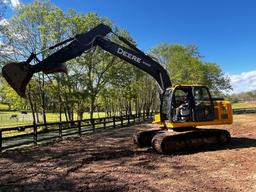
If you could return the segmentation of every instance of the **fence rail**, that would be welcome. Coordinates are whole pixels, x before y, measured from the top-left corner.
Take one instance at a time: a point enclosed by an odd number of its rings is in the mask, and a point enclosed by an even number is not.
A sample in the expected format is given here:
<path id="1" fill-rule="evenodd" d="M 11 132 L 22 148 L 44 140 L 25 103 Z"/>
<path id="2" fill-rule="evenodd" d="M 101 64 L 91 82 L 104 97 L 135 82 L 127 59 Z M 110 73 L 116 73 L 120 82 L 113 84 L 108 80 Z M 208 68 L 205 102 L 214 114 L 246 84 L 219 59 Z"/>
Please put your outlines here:
<path id="1" fill-rule="evenodd" d="M 14 127 L 8 128 L 0 128 L 0 151 L 8 149 L 27 145 L 31 145 L 49 141 L 55 139 L 71 136 L 76 136 L 74 135 L 80 136 L 87 133 L 93 132 L 104 129 L 116 128 L 123 127 L 147 121 L 152 119 L 154 113 L 140 113 L 142 114 L 137 114 L 121 116 L 115 116 L 102 118 L 86 119 L 78 121 L 57 122 L 55 123 L 40 124 L 21 126 Z"/>
<path id="2" fill-rule="evenodd" d="M 233 113 L 236 114 L 245 114 L 252 113 L 256 113 L 256 108 L 242 108 L 238 109 L 233 109 Z"/>

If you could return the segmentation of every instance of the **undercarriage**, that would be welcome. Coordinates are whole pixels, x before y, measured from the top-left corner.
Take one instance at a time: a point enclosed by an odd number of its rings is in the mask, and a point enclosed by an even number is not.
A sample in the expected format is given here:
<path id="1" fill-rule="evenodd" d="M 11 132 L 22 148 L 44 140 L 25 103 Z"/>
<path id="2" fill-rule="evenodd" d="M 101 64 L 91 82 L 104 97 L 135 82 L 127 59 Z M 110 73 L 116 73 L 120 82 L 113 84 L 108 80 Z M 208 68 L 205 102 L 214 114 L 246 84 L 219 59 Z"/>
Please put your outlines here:
<path id="1" fill-rule="evenodd" d="M 178 152 L 182 152 L 190 150 L 196 150 L 207 147 L 216 146 L 221 146 L 229 143 L 231 139 L 229 131 L 218 129 L 209 129 L 197 128 L 191 127 L 191 129 L 188 127 L 181 132 L 177 132 L 170 129 L 155 129 L 143 131 L 137 133 L 133 135 L 134 143 L 139 147 L 151 147 L 159 153 L 170 154 Z"/>

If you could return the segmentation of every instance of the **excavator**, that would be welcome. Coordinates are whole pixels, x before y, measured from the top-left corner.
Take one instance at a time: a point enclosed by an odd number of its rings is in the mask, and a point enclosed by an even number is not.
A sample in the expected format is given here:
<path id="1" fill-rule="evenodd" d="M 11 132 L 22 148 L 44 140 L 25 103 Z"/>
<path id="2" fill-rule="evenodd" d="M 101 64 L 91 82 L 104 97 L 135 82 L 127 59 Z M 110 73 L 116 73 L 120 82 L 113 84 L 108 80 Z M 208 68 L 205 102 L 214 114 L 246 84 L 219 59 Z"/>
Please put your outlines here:
<path id="1" fill-rule="evenodd" d="M 158 124 L 157 128 L 141 131 L 134 134 L 133 139 L 136 145 L 140 147 L 153 147 L 158 153 L 169 154 L 181 151 L 211 146 L 227 144 L 231 139 L 230 133 L 224 129 L 206 128 L 198 128 L 198 126 L 219 125 L 232 124 L 233 118 L 231 103 L 221 98 L 213 98 L 207 86 L 197 85 L 172 85 L 168 72 L 156 59 L 146 54 L 125 38 L 117 34 L 108 26 L 104 24 L 100 24 L 86 32 L 78 34 L 53 46 L 49 47 L 48 50 L 52 50 L 59 47 L 59 49 L 40 61 L 35 53 L 31 53 L 30 57 L 25 61 L 8 63 L 2 69 L 2 75 L 16 92 L 22 97 L 26 98 L 26 87 L 34 73 L 41 72 L 47 74 L 61 72 L 67 73 L 67 69 L 64 63 L 79 56 L 85 52 L 97 46 L 142 70 L 154 78 L 159 86 L 160 112 L 155 115 L 153 123 Z M 122 46 L 108 38 L 109 34 L 115 35 L 125 46 Z M 35 64 L 30 64 L 33 60 Z"/>

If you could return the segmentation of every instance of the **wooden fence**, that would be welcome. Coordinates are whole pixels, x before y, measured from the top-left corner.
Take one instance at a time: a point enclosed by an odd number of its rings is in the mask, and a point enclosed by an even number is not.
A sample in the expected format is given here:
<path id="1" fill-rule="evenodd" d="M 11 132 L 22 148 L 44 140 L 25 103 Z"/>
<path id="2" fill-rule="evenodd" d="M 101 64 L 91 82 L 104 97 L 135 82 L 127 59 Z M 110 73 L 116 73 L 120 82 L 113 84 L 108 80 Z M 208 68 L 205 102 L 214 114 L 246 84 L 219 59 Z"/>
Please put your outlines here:
<path id="1" fill-rule="evenodd" d="M 127 126 L 148 121 L 152 119 L 153 113 L 146 114 L 142 113 L 140 114 L 135 114 L 127 116 L 117 116 L 101 118 L 90 119 L 86 119 L 78 121 L 58 122 L 55 123 L 39 124 L 23 126 L 19 126 L 10 128 L 0 128 L 0 152 L 7 149 L 14 148 L 27 145 L 31 145 L 49 141 L 50 140 L 71 136 L 80 136 L 84 134 L 101 130 L 113 128 L 118 128 Z"/>
<path id="2" fill-rule="evenodd" d="M 252 113 L 256 113 L 256 108 L 242 108 L 238 109 L 233 109 L 233 113 L 236 114 L 243 114 Z"/>
<path id="3" fill-rule="evenodd" d="M 127 116 L 117 116 L 101 118 L 90 119 L 86 119 L 79 121 L 60 122 L 43 124 L 39 124 L 23 126 L 19 126 L 10 128 L 0 128 L 0 151 L 8 149 L 22 146 L 27 145 L 31 145 L 49 141 L 50 140 L 76 135 L 80 136 L 87 133 L 93 132 L 104 129 L 123 127 L 147 121 L 152 119 L 153 113 L 148 114 L 142 113 L 144 114 L 135 114 Z M 235 114 L 239 114 L 256 113 L 256 108 L 244 108 L 242 109 L 234 109 L 233 112 Z"/>

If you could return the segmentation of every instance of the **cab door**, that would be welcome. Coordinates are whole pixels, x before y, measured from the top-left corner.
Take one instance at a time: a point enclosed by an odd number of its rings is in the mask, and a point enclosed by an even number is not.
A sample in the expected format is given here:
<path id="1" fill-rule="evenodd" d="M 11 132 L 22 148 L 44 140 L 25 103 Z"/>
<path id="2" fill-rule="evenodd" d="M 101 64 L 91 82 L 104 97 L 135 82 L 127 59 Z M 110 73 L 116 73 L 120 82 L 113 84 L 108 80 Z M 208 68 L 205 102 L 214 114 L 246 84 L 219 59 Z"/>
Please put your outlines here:
<path id="1" fill-rule="evenodd" d="M 172 122 L 192 122 L 193 120 L 193 108 L 194 104 L 192 91 L 192 87 L 190 86 L 177 86 L 173 91 L 173 93 L 171 99 L 171 117 Z"/>
<path id="2" fill-rule="evenodd" d="M 210 93 L 207 87 L 201 86 L 196 86 L 193 88 L 194 102 L 194 121 L 200 122 L 201 121 L 209 121 L 214 120 L 214 106 L 213 101 L 211 97 Z"/>

